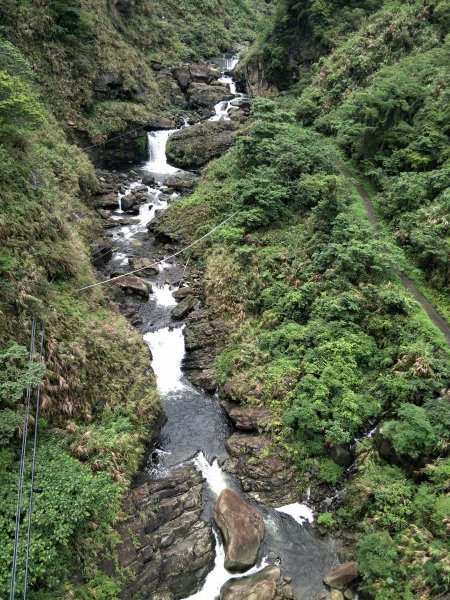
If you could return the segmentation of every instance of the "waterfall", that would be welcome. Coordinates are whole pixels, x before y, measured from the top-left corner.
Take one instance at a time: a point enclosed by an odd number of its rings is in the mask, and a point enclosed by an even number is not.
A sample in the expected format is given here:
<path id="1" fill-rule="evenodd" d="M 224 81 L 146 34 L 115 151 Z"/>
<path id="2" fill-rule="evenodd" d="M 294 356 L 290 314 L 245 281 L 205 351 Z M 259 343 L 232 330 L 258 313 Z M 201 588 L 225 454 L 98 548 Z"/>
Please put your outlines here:
<path id="1" fill-rule="evenodd" d="M 185 353 L 185 349 L 183 333 L 183 326 L 170 330 L 167 326 L 154 332 L 150 332 L 144 335 L 144 339 L 147 343 L 152 353 L 153 359 L 152 366 L 157 378 L 157 386 L 159 391 L 163 394 L 183 389 L 185 387 L 182 381 L 182 373 L 181 366 L 183 357 Z"/>
<path id="2" fill-rule="evenodd" d="M 149 152 L 149 159 L 144 166 L 144 169 L 153 173 L 160 174 L 168 174 L 178 172 L 178 170 L 167 163 L 166 152 L 166 146 L 169 136 L 177 130 L 163 130 L 159 131 L 148 132 Z"/>

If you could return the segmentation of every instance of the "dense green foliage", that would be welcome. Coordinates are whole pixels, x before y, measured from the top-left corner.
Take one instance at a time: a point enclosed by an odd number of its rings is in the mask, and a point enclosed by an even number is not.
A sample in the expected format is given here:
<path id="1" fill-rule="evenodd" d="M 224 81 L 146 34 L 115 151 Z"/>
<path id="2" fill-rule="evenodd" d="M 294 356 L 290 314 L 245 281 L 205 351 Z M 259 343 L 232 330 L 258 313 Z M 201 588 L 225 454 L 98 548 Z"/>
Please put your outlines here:
<path id="1" fill-rule="evenodd" d="M 198 235 L 229 213 L 241 210 L 233 221 L 215 234 L 204 261 L 209 306 L 226 318 L 232 334 L 216 363 L 220 383 L 232 382 L 233 394 L 250 405 L 271 407 L 273 417 L 270 435 L 291 455 L 300 471 L 314 472 L 318 480 L 335 485 L 344 471 L 329 457 L 332 447 L 347 444 L 368 427 L 368 422 L 389 415 L 390 420 L 382 430 L 399 458 L 418 465 L 423 458 L 442 460 L 448 441 L 448 400 L 437 401 L 434 390 L 448 382 L 450 375 L 450 355 L 443 339 L 411 297 L 401 288 L 391 271 L 393 261 L 388 240 L 369 226 L 365 212 L 339 172 L 332 142 L 310 129 L 297 125 L 285 99 L 281 110 L 274 101 L 258 99 L 254 104 L 255 123 L 239 138 L 234 150 L 208 167 L 203 183 L 191 197 L 170 207 L 164 218 L 173 227 Z M 379 534 L 360 538 L 361 561 L 366 590 L 379 598 L 388 598 L 386 588 L 400 598 L 408 589 L 419 594 L 445 589 L 447 581 L 443 512 L 445 494 L 431 483 L 418 486 L 399 467 L 389 466 L 377 457 L 376 472 L 361 470 L 348 497 L 356 498 L 340 519 L 366 534 L 375 518 Z M 402 540 L 414 526 L 414 507 L 425 495 L 436 504 L 433 529 L 419 529 L 404 549 Z M 429 565 L 420 570 L 420 559 L 408 564 L 407 555 L 423 542 L 423 552 L 432 552 L 434 566 L 428 583 Z M 392 573 L 385 588 L 378 592 L 382 552 L 392 558 Z M 374 507 L 361 492 L 367 476 L 376 498 Z M 395 561 L 397 554 L 403 556 L 400 568 Z"/>
<path id="2" fill-rule="evenodd" d="M 450 45 L 444 34 L 448 30 L 449 14 L 444 3 L 417 2 L 397 5 L 388 5 L 319 64 L 310 85 L 305 88 L 297 102 L 297 117 L 304 123 L 314 123 L 319 130 L 334 137 L 363 173 L 371 178 L 378 191 L 377 208 L 390 225 L 398 242 L 408 250 L 430 284 L 439 290 L 447 290 L 450 282 L 448 173 L 449 119 L 449 75 Z"/>
<path id="3" fill-rule="evenodd" d="M 5 0 L 0 3 L 0 34 L 14 43 L 29 60 L 38 75 L 39 82 L 54 113 L 73 136 L 85 131 L 96 141 L 113 132 L 121 131 L 133 124 L 146 124 L 162 111 L 169 110 L 168 102 L 150 65 L 152 60 L 162 61 L 168 67 L 206 58 L 233 50 L 234 42 L 252 39 L 257 15 L 256 9 L 263 0 L 181 0 L 160 1 L 148 0 L 109 2 L 102 0 Z M 120 98 L 103 98 L 104 80 L 109 76 L 120 83 Z M 0 41 L 0 57 L 3 42 Z"/>
<path id="4" fill-rule="evenodd" d="M 25 388 L 29 381 L 35 386 L 42 378 L 41 433 L 38 452 L 30 569 L 31 598 L 95 598 L 110 599 L 117 596 L 117 583 L 98 573 L 96 560 L 114 541 L 112 526 L 121 511 L 121 494 L 138 467 L 152 425 L 159 410 L 157 397 L 148 368 L 148 350 L 140 338 L 105 300 L 101 293 L 80 295 L 75 289 L 93 280 L 87 243 L 95 232 L 96 219 L 82 202 L 97 185 L 93 167 L 78 149 L 67 144 L 63 134 L 42 103 L 29 65 L 10 43 L 0 41 L 0 346 L 0 596 L 7 596 L 11 562 Z M 35 364 L 29 369 L 27 365 L 30 322 L 33 316 L 46 326 L 45 372 Z M 19 550 L 19 592 L 23 583 L 24 545 Z M 82 575 L 85 583 L 81 586 L 69 581 L 74 571 Z M 25 489 L 21 526 L 26 524 L 27 489 Z"/>

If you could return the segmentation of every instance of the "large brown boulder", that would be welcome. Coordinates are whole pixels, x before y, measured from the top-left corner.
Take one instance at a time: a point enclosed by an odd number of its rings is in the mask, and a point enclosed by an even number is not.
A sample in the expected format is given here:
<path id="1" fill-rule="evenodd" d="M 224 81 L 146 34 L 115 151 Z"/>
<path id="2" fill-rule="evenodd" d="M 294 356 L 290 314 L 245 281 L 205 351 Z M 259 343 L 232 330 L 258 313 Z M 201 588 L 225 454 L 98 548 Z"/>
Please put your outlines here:
<path id="1" fill-rule="evenodd" d="M 222 121 L 213 122 L 207 121 L 179 131 L 170 136 L 167 145 L 166 152 L 169 163 L 179 168 L 190 170 L 198 169 L 206 165 L 209 161 L 222 155 L 233 145 L 237 134 L 236 127 L 231 121 Z"/>
<path id="2" fill-rule="evenodd" d="M 258 600 L 275 600 L 277 593 L 277 586 L 281 575 L 279 566 L 274 565 L 265 568 L 257 574 L 228 582 L 221 588 L 220 595 L 220 600 L 241 600 L 245 599 Z"/>
<path id="3" fill-rule="evenodd" d="M 353 561 L 354 562 L 349 562 L 343 563 L 331 569 L 324 578 L 324 583 L 334 589 L 342 590 L 351 582 L 358 578 L 359 574 L 359 568 L 358 563 Z"/>
<path id="4" fill-rule="evenodd" d="M 115 280 L 115 284 L 121 288 L 126 294 L 135 294 L 147 299 L 149 298 L 149 295 L 152 291 L 151 285 L 146 282 L 138 277 L 131 275 L 127 275 Z"/>
<path id="5" fill-rule="evenodd" d="M 262 516 L 260 512 L 248 504 L 237 494 L 231 490 L 225 488 L 220 495 L 214 509 L 214 519 L 222 533 L 225 545 L 225 568 L 232 572 L 242 572 L 247 570 L 255 564 L 265 528 Z"/>

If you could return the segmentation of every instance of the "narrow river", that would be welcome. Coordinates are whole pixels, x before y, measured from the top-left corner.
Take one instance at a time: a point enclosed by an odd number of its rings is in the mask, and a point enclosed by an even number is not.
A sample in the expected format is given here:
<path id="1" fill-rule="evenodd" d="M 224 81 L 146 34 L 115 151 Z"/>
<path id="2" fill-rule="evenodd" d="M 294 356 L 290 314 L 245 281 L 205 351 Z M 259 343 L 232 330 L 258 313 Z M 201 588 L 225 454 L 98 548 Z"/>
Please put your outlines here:
<path id="1" fill-rule="evenodd" d="M 175 467 L 191 461 L 205 478 L 204 495 L 204 511 L 207 519 L 211 520 L 213 504 L 223 489 L 230 488 L 244 496 L 237 478 L 223 471 L 219 465 L 228 457 L 225 442 L 230 433 L 230 426 L 217 396 L 209 394 L 193 386 L 184 375 L 182 366 L 185 353 L 184 324 L 172 320 L 171 309 L 177 304 L 172 294 L 178 287 L 172 283 L 182 279 L 186 267 L 181 263 L 166 262 L 160 266 L 159 273 L 145 279 L 152 285 L 153 291 L 148 302 L 139 309 L 141 324 L 140 328 L 152 354 L 152 366 L 156 375 L 158 389 L 163 399 L 167 421 L 163 427 L 158 445 L 150 454 L 147 467 L 148 476 L 152 478 L 165 477 Z M 283 571 L 291 577 L 296 598 L 310 599 L 323 597 L 325 590 L 322 581 L 325 571 L 338 562 L 333 541 L 321 539 L 307 524 L 314 519 L 310 506 L 300 503 L 273 509 L 246 498 L 249 503 L 257 506 L 263 515 L 266 528 L 259 563 L 245 575 L 256 572 L 271 562 L 280 563 Z M 112 230 L 116 250 L 112 259 L 112 270 L 128 269 L 129 256 L 135 254 L 136 249 L 154 250 L 150 258 L 160 257 L 146 227 L 155 216 L 155 212 L 166 208 L 170 202 L 176 201 L 177 194 L 167 195 L 164 184 L 167 178 L 179 171 L 167 163 L 165 152 L 166 141 L 173 131 L 158 131 L 149 133 L 149 159 L 137 172 L 137 178 L 119 198 L 119 206 L 113 217 L 119 219 L 124 217 L 121 208 L 121 198 L 141 183 L 145 174 L 154 175 L 156 184 L 146 187 L 152 201 L 140 206 L 140 211 L 131 224 L 123 225 Z M 216 555 L 214 567 L 198 591 L 189 600 L 213 600 L 219 598 L 220 589 L 225 582 L 236 576 L 228 572 L 224 566 L 225 553 L 220 536 L 215 531 Z M 228 110 L 234 101 L 222 101 L 215 108 L 215 114 L 210 120 L 228 119 Z M 231 78 L 224 75 L 219 81 L 228 84 L 235 97 L 240 97 Z M 236 62 L 236 57 L 223 61 L 223 71 L 233 68 Z"/>

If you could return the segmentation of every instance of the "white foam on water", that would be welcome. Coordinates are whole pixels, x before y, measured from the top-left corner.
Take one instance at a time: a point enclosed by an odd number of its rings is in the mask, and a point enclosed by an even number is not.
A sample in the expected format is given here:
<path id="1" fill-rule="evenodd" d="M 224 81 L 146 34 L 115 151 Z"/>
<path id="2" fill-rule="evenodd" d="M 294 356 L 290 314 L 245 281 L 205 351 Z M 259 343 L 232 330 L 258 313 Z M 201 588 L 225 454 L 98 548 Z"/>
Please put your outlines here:
<path id="1" fill-rule="evenodd" d="M 139 214 L 132 217 L 133 219 L 133 224 L 120 227 L 118 231 L 113 232 L 113 239 L 125 237 L 129 239 L 136 234 L 144 231 L 149 223 L 154 219 L 156 210 L 166 209 L 168 203 L 164 200 L 160 200 L 161 192 L 156 191 L 153 203 L 143 203 L 139 208 Z M 116 214 L 115 219 L 122 217 Z"/>
<path id="2" fill-rule="evenodd" d="M 218 463 L 217 459 L 210 464 L 203 453 L 201 451 L 193 460 L 194 465 L 199 469 L 205 478 L 210 488 L 215 495 L 219 496 L 222 491 L 228 487 L 228 485 L 223 472 Z"/>
<path id="3" fill-rule="evenodd" d="M 213 531 L 216 543 L 216 555 L 214 567 L 212 571 L 208 575 L 201 590 L 185 599 L 186 600 L 215 600 L 219 598 L 220 590 L 225 583 L 231 580 L 237 579 L 257 573 L 269 564 L 264 559 L 260 565 L 254 567 L 242 575 L 237 576 L 233 576 L 230 572 L 226 570 L 224 565 L 225 559 L 225 551 L 217 533 Z"/>
<path id="4" fill-rule="evenodd" d="M 182 374 L 181 365 L 185 352 L 185 345 L 183 333 L 184 326 L 170 330 L 167 326 L 154 332 L 150 332 L 144 335 L 144 339 L 151 351 L 153 357 L 152 366 L 156 376 L 158 390 L 163 394 L 167 394 L 173 391 L 181 390 L 186 387 L 182 381 Z"/>
<path id="5" fill-rule="evenodd" d="M 295 503 L 283 506 L 275 509 L 278 511 L 289 515 L 293 517 L 295 521 L 302 525 L 306 522 L 312 523 L 314 520 L 314 515 L 312 509 L 305 504 Z"/>
<path id="6" fill-rule="evenodd" d="M 177 130 L 167 130 L 155 131 L 148 133 L 149 151 L 149 159 L 143 168 L 148 171 L 160 174 L 171 174 L 179 171 L 180 170 L 168 164 L 166 156 L 166 146 L 169 136 Z"/>
<path id="7" fill-rule="evenodd" d="M 153 286 L 153 297 L 155 298 L 158 305 L 168 307 L 172 307 L 177 305 L 177 302 L 173 296 L 173 290 L 170 285 L 166 284 L 162 287 L 158 286 Z"/>
<path id="8" fill-rule="evenodd" d="M 163 258 L 162 260 L 159 264 L 159 268 L 161 272 L 170 268 L 172 265 L 164 260 Z"/>

